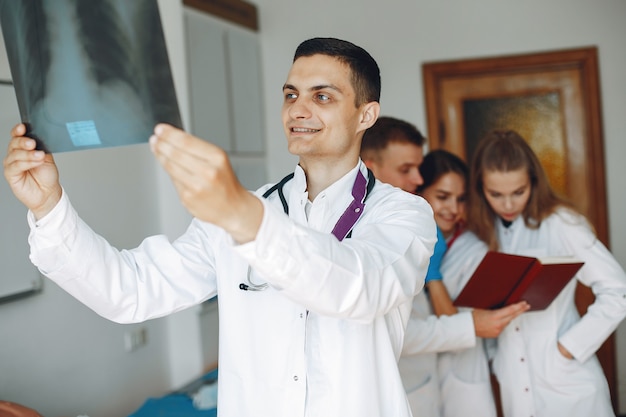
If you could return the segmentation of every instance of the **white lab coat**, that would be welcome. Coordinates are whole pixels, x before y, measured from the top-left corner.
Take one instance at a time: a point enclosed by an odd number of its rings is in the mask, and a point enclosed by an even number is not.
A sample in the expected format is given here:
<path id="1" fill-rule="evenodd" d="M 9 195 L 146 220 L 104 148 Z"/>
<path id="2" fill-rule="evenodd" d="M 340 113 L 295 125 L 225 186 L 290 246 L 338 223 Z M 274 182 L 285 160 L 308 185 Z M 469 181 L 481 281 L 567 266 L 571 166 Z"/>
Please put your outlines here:
<path id="1" fill-rule="evenodd" d="M 441 352 L 438 356 L 438 370 L 440 381 L 442 408 L 442 417 L 495 417 L 497 413 L 491 385 L 489 364 L 484 345 L 484 340 L 477 337 L 475 345 L 470 349 L 448 352 Z M 443 282 L 453 300 L 458 296 L 487 251 L 487 245 L 470 232 L 466 231 L 459 235 L 455 240 L 444 257 L 441 267 Z M 468 312 L 472 309 L 459 307 L 459 312 Z"/>
<path id="2" fill-rule="evenodd" d="M 498 338 L 493 368 L 499 381 L 505 417 L 542 417 L 565 416 L 570 417 L 613 416 L 608 385 L 595 353 L 600 346 L 615 329 L 626 314 L 626 274 L 607 249 L 595 236 L 583 217 L 564 209 L 560 209 L 541 223 L 539 229 L 528 229 L 520 216 L 508 229 L 498 222 L 496 226 L 502 252 L 530 256 L 573 256 L 586 262 L 574 280 L 570 282 L 548 308 L 542 311 L 524 313 L 510 323 Z M 575 290 L 577 281 L 592 288 L 596 300 L 581 319 L 574 303 Z M 576 358 L 571 361 L 562 356 L 557 348 L 557 340 Z"/>
<path id="3" fill-rule="evenodd" d="M 367 177 L 365 165 L 360 164 L 317 196 L 305 217 L 307 198 L 305 173 L 297 166 L 294 178 L 283 187 L 289 207 L 289 218 L 285 215 L 277 192 L 264 201 L 264 217 L 255 241 L 237 246 L 223 230 L 194 219 L 184 235 L 171 244 L 163 235 L 147 238 L 137 249 L 117 251 L 79 219 L 66 196 L 50 214 L 36 223 L 29 213 L 31 259 L 45 275 L 102 316 L 120 322 L 138 322 L 176 312 L 218 295 L 220 319 L 218 412 L 220 417 L 369 416 L 409 417 L 410 411 L 397 366 L 413 296 L 420 290 L 437 235 L 431 207 L 422 199 L 378 182 L 370 194 L 363 213 L 350 238 L 340 242 L 329 232 L 352 199 L 351 190 L 358 168 Z M 270 284 L 266 291 L 245 291 L 240 289 L 250 263 L 253 270 L 252 281 Z"/>
<path id="4" fill-rule="evenodd" d="M 476 341 L 475 332 L 471 312 L 463 312 L 450 316 L 444 316 L 438 317 L 432 313 L 431 304 L 423 290 L 414 297 L 411 317 L 408 324 L 402 354 L 399 361 L 399 367 L 403 382 L 409 401 L 414 416 L 425 417 L 441 417 L 441 409 L 440 386 L 437 365 L 437 352 L 450 350 L 463 349 L 474 346 Z"/>
<path id="5" fill-rule="evenodd" d="M 434 316 L 427 294 L 423 292 L 416 295 L 406 333 L 404 346 L 399 363 L 400 372 L 414 415 L 422 417 L 454 417 L 461 416 L 496 417 L 495 405 L 491 389 L 489 369 L 483 346 L 482 339 L 476 337 L 471 309 L 460 309 L 459 313 L 451 316 Z M 445 254 L 441 267 L 443 281 L 452 297 L 456 297 L 486 252 L 486 245 L 473 234 L 466 232 L 459 236 Z"/>

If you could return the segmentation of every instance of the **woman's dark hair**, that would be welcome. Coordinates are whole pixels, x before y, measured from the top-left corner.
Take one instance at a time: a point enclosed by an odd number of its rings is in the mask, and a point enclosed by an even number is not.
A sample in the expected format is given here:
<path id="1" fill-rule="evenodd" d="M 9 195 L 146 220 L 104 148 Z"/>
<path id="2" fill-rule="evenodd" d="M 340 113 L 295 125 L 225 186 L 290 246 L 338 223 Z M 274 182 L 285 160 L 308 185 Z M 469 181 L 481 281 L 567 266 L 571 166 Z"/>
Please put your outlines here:
<path id="1" fill-rule="evenodd" d="M 444 175 L 450 172 L 458 173 L 464 181 L 464 185 L 466 190 L 468 185 L 469 175 L 467 164 L 458 156 L 448 151 L 441 149 L 437 149 L 427 153 L 422 163 L 419 168 L 420 173 L 424 181 L 422 185 L 418 186 L 417 193 L 420 194 L 427 188 L 438 181 Z"/>

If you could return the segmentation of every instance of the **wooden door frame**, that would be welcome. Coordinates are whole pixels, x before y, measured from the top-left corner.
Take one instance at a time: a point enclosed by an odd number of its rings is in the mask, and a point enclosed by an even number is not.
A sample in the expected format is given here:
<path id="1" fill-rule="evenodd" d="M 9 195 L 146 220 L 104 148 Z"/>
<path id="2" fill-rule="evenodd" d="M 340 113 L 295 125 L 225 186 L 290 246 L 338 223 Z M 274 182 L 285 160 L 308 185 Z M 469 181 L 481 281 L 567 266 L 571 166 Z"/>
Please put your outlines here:
<path id="1" fill-rule="evenodd" d="M 598 238 L 609 248 L 609 234 L 606 195 L 604 154 L 597 47 L 592 46 L 581 48 L 503 56 L 433 62 L 427 62 L 422 65 L 422 71 L 426 106 L 429 149 L 443 148 L 465 157 L 465 137 L 456 137 L 458 132 L 452 132 L 449 119 L 445 113 L 450 111 L 450 103 L 445 103 L 442 92 L 444 84 L 452 82 L 471 83 L 472 94 L 480 94 L 482 80 L 493 76 L 511 77 L 523 75 L 540 81 L 559 71 L 569 71 L 576 74 L 578 86 L 582 95 L 580 113 L 584 122 L 584 130 L 574 144 L 579 152 L 583 152 L 585 160 L 572 163 L 583 163 L 585 183 L 581 185 L 589 202 L 582 211 L 594 226 Z M 610 389 L 614 409 L 618 411 L 617 379 L 614 335 L 611 335 L 598 351 L 598 356 L 603 367 Z M 583 314 L 594 299 L 590 289 L 579 284 L 577 289 L 576 300 L 579 311 Z M 573 201 L 576 196 L 568 195 Z"/>

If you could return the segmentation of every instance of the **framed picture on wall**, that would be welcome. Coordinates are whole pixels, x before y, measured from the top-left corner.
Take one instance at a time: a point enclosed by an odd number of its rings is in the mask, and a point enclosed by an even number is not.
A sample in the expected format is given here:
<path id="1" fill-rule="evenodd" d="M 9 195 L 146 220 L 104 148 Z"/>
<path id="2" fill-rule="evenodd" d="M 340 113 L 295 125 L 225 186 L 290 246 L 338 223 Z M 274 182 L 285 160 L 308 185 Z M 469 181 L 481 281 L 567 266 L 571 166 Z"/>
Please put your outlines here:
<path id="1" fill-rule="evenodd" d="M 527 140 L 540 159 L 555 190 L 570 200 L 592 223 L 600 240 L 607 246 L 609 241 L 607 211 L 598 65 L 598 52 L 596 47 L 581 48 L 533 53 L 424 63 L 422 67 L 427 116 L 429 149 L 443 148 L 457 154 L 469 162 L 478 141 L 489 131 L 496 128 L 514 130 Z M 612 336 L 603 346 L 598 353 L 613 395 L 616 388 L 614 340 Z M 579 285 L 576 298 L 578 308 L 582 313 L 593 301 L 593 295 L 589 288 Z M 616 396 L 612 395 L 615 407 Z"/>

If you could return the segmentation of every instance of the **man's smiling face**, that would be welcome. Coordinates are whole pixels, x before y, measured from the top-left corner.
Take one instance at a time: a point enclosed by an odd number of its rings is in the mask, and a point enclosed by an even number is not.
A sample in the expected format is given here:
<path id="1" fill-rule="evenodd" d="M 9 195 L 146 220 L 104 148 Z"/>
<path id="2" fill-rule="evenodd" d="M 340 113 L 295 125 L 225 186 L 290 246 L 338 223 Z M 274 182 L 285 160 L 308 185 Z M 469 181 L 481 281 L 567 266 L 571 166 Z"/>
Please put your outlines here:
<path id="1" fill-rule="evenodd" d="M 355 140 L 358 130 L 362 128 L 359 123 L 361 117 L 360 110 L 355 103 L 355 93 L 351 80 L 352 75 L 349 67 L 333 57 L 322 55 L 315 55 L 307 57 L 300 57 L 293 63 L 283 90 L 282 120 L 290 152 L 302 158 L 328 158 L 332 160 L 343 155 L 359 153 L 360 142 Z"/>

